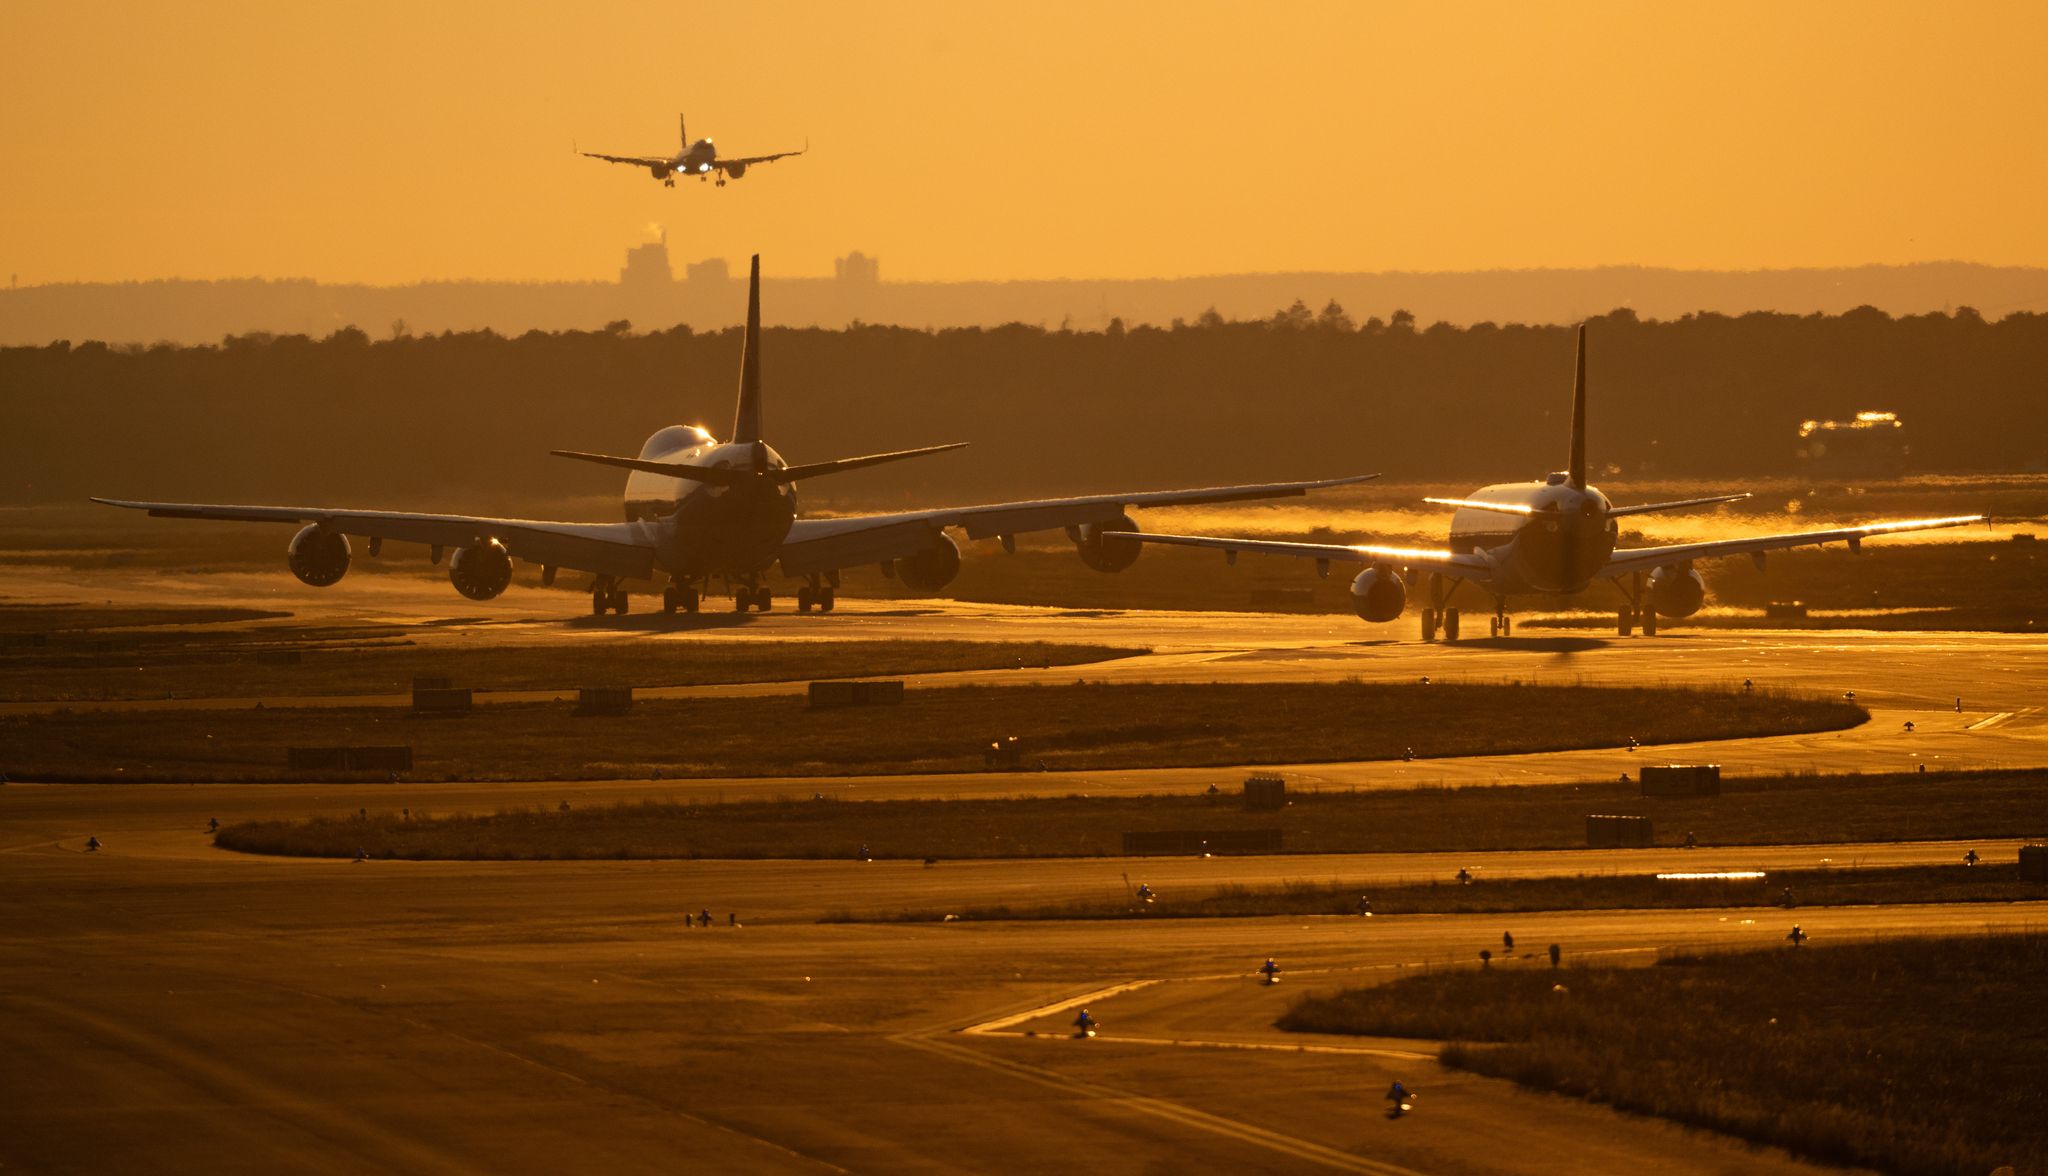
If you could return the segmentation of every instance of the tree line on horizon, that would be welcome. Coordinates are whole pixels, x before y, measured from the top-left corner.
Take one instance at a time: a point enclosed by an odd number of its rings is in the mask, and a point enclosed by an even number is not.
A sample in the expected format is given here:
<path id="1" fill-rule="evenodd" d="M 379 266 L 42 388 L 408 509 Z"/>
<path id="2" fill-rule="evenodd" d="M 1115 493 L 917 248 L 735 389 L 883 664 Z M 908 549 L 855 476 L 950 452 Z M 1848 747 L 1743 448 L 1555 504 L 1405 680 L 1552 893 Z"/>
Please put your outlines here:
<path id="1" fill-rule="evenodd" d="M 762 343 L 768 438 L 792 462 L 964 439 L 972 458 L 942 457 L 855 474 L 818 492 L 862 501 L 1062 493 L 1384 471 L 1391 477 L 1512 479 L 1539 476 L 1564 460 L 1573 360 L 1571 325 L 1419 323 L 1405 311 L 1357 322 L 1334 301 L 1316 311 L 1299 301 L 1267 318 L 1233 321 L 1211 311 L 1192 321 L 1085 331 L 1024 325 L 930 329 L 854 324 L 845 329 L 769 328 Z M 615 492 L 611 473 L 546 457 L 551 447 L 635 454 L 645 435 L 674 422 L 728 431 L 739 358 L 739 330 L 635 332 L 623 318 L 600 330 L 412 334 L 396 322 L 382 339 L 351 326 L 322 338 L 254 332 L 199 346 L 70 343 L 0 349 L 0 391 L 9 427 L 0 438 L 0 502 L 72 501 L 87 494 L 456 508 L 465 494 L 573 497 Z M 1607 478 L 1779 476 L 1800 472 L 1798 424 L 1879 409 L 1900 414 L 1915 471 L 2039 471 L 2048 462 L 2048 315 L 2021 312 L 1992 321 L 1970 309 L 1899 317 L 1866 306 L 1838 315 L 1699 313 L 1660 322 L 1621 309 L 1588 321 L 1589 454 Z"/>

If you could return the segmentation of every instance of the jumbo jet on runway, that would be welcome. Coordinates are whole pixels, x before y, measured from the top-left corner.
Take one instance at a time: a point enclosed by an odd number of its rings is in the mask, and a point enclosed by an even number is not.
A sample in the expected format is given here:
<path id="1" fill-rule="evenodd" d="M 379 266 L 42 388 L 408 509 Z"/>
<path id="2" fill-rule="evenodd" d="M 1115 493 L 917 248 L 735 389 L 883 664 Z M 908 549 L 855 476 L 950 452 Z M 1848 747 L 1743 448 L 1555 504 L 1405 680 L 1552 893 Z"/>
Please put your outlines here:
<path id="1" fill-rule="evenodd" d="M 1461 584 L 1470 583 L 1493 598 L 1492 636 L 1507 636 L 1512 628 L 1506 605 L 1510 597 L 1534 594 L 1572 595 L 1599 579 L 1611 580 L 1622 594 L 1617 631 L 1626 637 L 1639 622 L 1645 635 L 1655 636 L 1658 616 L 1676 619 L 1693 615 L 1704 603 L 1705 587 L 1694 561 L 1749 553 L 1761 568 L 1767 551 L 1841 541 L 1859 553 L 1862 540 L 1893 533 L 1958 526 L 1983 520 L 1977 515 L 1908 520 L 1717 541 L 1616 550 L 1620 517 L 1728 502 L 1750 497 L 1745 493 L 1618 507 L 1586 481 L 1585 327 L 1580 326 L 1568 467 L 1539 481 L 1486 486 L 1465 499 L 1426 499 L 1433 504 L 1454 507 L 1447 550 L 1256 541 L 1230 538 L 1134 533 L 1127 538 L 1142 542 L 1221 548 L 1232 563 L 1240 550 L 1312 558 L 1325 575 L 1331 562 L 1365 563 L 1350 589 L 1360 619 L 1376 623 L 1394 621 L 1406 606 L 1404 571 L 1427 570 L 1429 600 L 1421 615 L 1422 640 L 1458 639 L 1461 612 L 1448 602 Z"/>
<path id="2" fill-rule="evenodd" d="M 686 120 L 679 114 L 680 151 L 671 157 L 639 157 L 580 152 L 584 156 L 648 169 L 654 177 L 668 187 L 675 187 L 675 175 L 695 176 L 701 180 L 716 176 L 716 186 L 724 186 L 729 178 L 735 180 L 742 178 L 750 166 L 772 162 L 783 158 L 804 154 L 807 148 L 764 155 L 725 159 L 719 158 L 713 141 L 707 137 L 693 142 L 688 138 Z"/>
<path id="3" fill-rule="evenodd" d="M 636 458 L 554 450 L 557 455 L 627 469 L 624 523 L 552 522 L 325 508 L 161 503 L 94 498 L 108 505 L 144 510 L 158 517 L 304 524 L 288 546 L 287 566 L 303 583 L 321 588 L 339 582 L 351 564 L 350 536 L 366 537 L 373 557 L 386 539 L 428 544 L 436 564 L 453 547 L 449 576 L 457 591 L 474 601 L 492 600 L 510 585 L 514 558 L 543 566 L 543 582 L 551 585 L 560 567 L 592 573 L 592 613 L 628 611 L 625 582 L 667 574 L 664 609 L 695 612 L 714 578 L 733 593 L 735 611 L 770 609 L 773 598 L 763 580 L 772 565 L 805 582 L 796 595 L 799 611 L 831 611 L 841 568 L 875 562 L 913 588 L 932 593 L 950 582 L 960 567 L 959 547 L 945 529 L 958 526 L 972 538 L 999 537 L 1010 550 L 1018 533 L 1064 528 L 1086 566 L 1102 572 L 1120 572 L 1134 563 L 1142 548 L 1110 533 L 1138 529 L 1126 512 L 1131 506 L 1206 503 L 1299 496 L 1312 489 L 1351 484 L 1377 476 L 1106 495 L 799 521 L 794 482 L 961 447 L 944 445 L 791 466 L 763 440 L 760 385 L 759 256 L 752 263 L 737 409 L 731 437 L 721 443 L 699 426 L 669 426 L 650 436 Z"/>

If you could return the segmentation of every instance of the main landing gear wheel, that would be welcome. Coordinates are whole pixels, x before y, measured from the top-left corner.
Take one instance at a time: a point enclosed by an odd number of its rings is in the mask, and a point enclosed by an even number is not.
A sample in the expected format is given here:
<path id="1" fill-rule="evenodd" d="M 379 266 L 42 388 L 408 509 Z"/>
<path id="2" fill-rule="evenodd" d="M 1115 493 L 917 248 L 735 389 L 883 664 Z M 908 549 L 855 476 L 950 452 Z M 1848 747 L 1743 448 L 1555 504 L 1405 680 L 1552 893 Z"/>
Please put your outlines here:
<path id="1" fill-rule="evenodd" d="M 1646 637 L 1656 637 L 1658 628 L 1657 615 L 1653 608 L 1647 608 L 1642 611 L 1641 622 L 1642 634 Z"/>
<path id="2" fill-rule="evenodd" d="M 820 613 L 832 611 L 834 603 L 834 590 L 828 587 L 818 587 L 806 586 L 799 589 L 796 596 L 798 612 L 807 614 L 815 607 Z"/>
<path id="3" fill-rule="evenodd" d="M 699 609 L 699 599 L 697 591 L 692 587 L 672 585 L 665 590 L 663 596 L 663 612 L 672 614 L 679 610 L 689 613 L 696 613 Z"/>
<path id="4" fill-rule="evenodd" d="M 1421 639 L 1425 642 L 1432 642 L 1436 640 L 1439 619 L 1437 610 L 1432 608 L 1425 608 L 1421 614 Z"/>
<path id="5" fill-rule="evenodd" d="M 1448 642 L 1458 641 L 1460 629 L 1460 609 L 1453 607 L 1443 610 L 1443 630 L 1444 640 Z"/>
<path id="6" fill-rule="evenodd" d="M 773 599 L 771 592 L 767 587 L 763 586 L 754 590 L 752 594 L 753 604 L 756 610 L 763 613 L 771 611 Z"/>
<path id="7" fill-rule="evenodd" d="M 1619 610 L 1618 621 L 1618 635 L 1624 637 L 1631 636 L 1634 622 L 1634 610 L 1628 607 L 1624 607 Z"/>

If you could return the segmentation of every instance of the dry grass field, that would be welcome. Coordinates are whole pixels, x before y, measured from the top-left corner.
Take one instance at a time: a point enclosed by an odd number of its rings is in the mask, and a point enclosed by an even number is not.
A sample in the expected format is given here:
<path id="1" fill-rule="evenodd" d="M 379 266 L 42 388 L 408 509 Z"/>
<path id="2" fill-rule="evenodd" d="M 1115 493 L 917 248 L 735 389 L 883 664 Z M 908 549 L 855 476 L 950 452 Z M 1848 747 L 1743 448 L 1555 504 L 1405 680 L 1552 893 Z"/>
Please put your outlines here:
<path id="1" fill-rule="evenodd" d="M 1834 730 L 1863 723 L 1868 713 L 1850 703 L 1770 690 L 1337 683 L 1099 684 L 952 687 L 910 691 L 899 705 L 812 711 L 800 695 L 648 701 L 615 718 L 578 716 L 571 702 L 491 704 L 459 716 L 418 717 L 396 708 L 65 711 L 0 717 L 1 769 L 20 779 L 206 781 L 286 779 L 287 750 L 294 746 L 410 745 L 415 759 L 411 779 L 577 779 L 938 773 L 980 770 L 990 740 L 1016 736 L 1025 750 L 1021 766 L 1053 770 L 1362 760 L 1540 751 Z"/>
<path id="2" fill-rule="evenodd" d="M 1141 919 L 1511 913 L 1538 911 L 1763 907 L 1777 903 L 1790 890 L 1798 907 L 1916 903 L 2007 902 L 2048 900 L 2048 884 L 2023 882 L 2015 864 L 1774 871 L 1764 878 L 1731 880 L 1660 880 L 1650 875 L 1586 875 L 1552 878 L 1509 878 L 1460 884 L 1453 879 L 1382 887 L 1337 881 L 1298 881 L 1275 886 L 1232 885 L 1188 894 L 1155 891 L 1153 902 L 1093 900 L 1035 906 L 1000 906 L 863 915 L 835 911 L 827 921 L 981 921 Z"/>
<path id="3" fill-rule="evenodd" d="M 2040 1000 L 2040 978 L 2048 967 L 2048 935 L 2018 933 L 1978 938 L 1899 940 L 1739 954 L 1666 957 L 1655 968 L 1505 967 L 1440 971 L 1300 1002 L 1281 1020 L 1282 1027 L 1309 1032 L 1418 1037 L 1452 1042 L 1440 1055 L 1446 1064 L 1778 1145 L 1817 1160 L 1915 1176 L 1979 1176 L 2007 1165 L 2021 1174 L 2048 1171 L 2048 1111 L 2040 1078 L 2040 1051 L 2048 1041 L 2048 1005 Z"/>
<path id="4" fill-rule="evenodd" d="M 946 859 L 1110 856 L 1119 854 L 1122 832 L 1195 829 L 1213 831 L 1279 828 L 1287 853 L 1380 853 L 1571 848 L 1584 846 L 1584 817 L 1591 811 L 1653 814 L 1660 844 L 1675 845 L 1691 830 L 1708 846 L 2033 836 L 2043 829 L 2042 791 L 2048 772 L 2013 771 L 1889 776 L 1801 776 L 1731 781 L 1721 798 L 1647 801 L 1620 784 L 1301 793 L 1282 811 L 1248 811 L 1232 796 L 1069 797 L 1053 799 L 663 803 L 435 816 L 376 811 L 360 817 L 243 823 L 222 829 L 218 845 L 258 853 L 417 859 L 791 858 L 851 859 L 864 844 L 876 859 Z"/>
<path id="5" fill-rule="evenodd" d="M 93 610 L 0 606 L 0 700 L 45 702 L 211 698 L 260 698 L 403 694 L 417 675 L 448 677 L 457 685 L 483 690 L 574 690 L 584 685 L 678 686 L 841 677 L 906 676 L 955 671 L 1083 664 L 1146 652 L 1135 648 L 1033 641 L 839 640 L 776 641 L 693 638 L 686 643 L 634 639 L 424 648 L 400 625 L 338 627 L 273 624 L 225 629 L 135 629 L 119 627 L 287 616 L 250 610 Z"/>

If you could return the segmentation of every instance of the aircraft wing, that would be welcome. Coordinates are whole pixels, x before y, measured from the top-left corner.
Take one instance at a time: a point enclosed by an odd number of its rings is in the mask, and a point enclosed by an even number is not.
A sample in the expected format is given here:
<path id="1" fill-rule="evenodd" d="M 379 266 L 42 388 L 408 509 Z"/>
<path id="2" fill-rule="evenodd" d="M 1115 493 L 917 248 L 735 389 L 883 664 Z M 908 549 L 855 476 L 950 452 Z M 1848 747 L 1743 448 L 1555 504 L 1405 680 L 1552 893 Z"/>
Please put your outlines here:
<path id="1" fill-rule="evenodd" d="M 1139 542 L 1220 549 L 1233 559 L 1239 551 L 1312 559 L 1324 563 L 1384 564 L 1438 571 L 1458 576 L 1479 577 L 1491 573 L 1491 564 L 1480 555 L 1428 549 L 1414 549 L 1372 545 L 1342 545 L 1254 540 L 1240 538 L 1130 533 L 1126 537 Z"/>
<path id="2" fill-rule="evenodd" d="M 746 167 L 776 161 L 782 158 L 803 155 L 807 149 L 788 151 L 757 156 L 726 159 L 722 158 L 714 161 L 714 166 L 723 172 L 734 166 Z"/>
<path id="3" fill-rule="evenodd" d="M 1146 492 L 1015 502 L 841 518 L 800 520 L 794 523 L 781 549 L 780 560 L 785 575 L 804 575 L 910 556 L 929 547 L 938 532 L 957 526 L 976 539 L 1119 520 L 1128 507 L 1199 504 L 1303 496 L 1307 491 L 1364 482 L 1378 474 L 1333 479 Z"/>
<path id="4" fill-rule="evenodd" d="M 276 523 L 320 523 L 346 535 L 457 548 L 495 537 L 516 558 L 546 566 L 562 567 L 627 579 L 645 579 L 653 574 L 654 545 L 651 534 L 639 523 L 570 523 L 397 512 L 336 510 L 331 508 L 160 503 L 94 498 L 95 503 L 146 511 L 153 517 Z"/>
<path id="5" fill-rule="evenodd" d="M 1854 548 L 1864 539 L 1906 532 L 1960 526 L 1982 521 L 1986 516 L 1970 515 L 1886 522 L 1829 529 L 1615 551 L 1600 575 L 1609 576 L 1649 570 L 1662 565 L 1741 554 L 1760 554 L 1768 551 L 1846 541 Z"/>
<path id="6" fill-rule="evenodd" d="M 669 166 L 674 161 L 667 158 L 643 157 L 630 157 L 588 152 L 579 152 L 579 154 L 609 162 L 644 167 Z"/>

